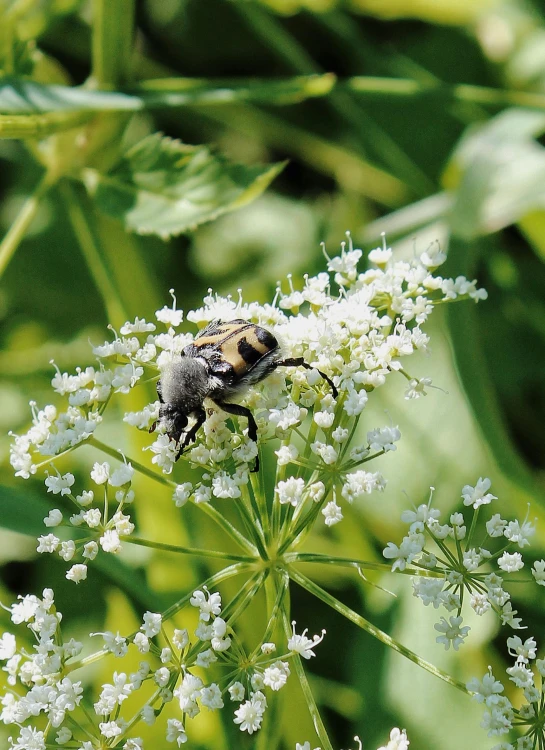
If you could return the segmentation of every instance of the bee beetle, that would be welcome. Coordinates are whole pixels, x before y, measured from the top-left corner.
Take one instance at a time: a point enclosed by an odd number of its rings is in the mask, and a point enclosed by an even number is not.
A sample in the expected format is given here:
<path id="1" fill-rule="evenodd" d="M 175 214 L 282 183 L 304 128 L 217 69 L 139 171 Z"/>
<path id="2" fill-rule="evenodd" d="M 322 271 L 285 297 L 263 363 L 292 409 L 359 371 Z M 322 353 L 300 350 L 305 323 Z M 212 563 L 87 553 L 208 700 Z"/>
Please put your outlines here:
<path id="1" fill-rule="evenodd" d="M 170 439 L 180 443 L 176 461 L 193 440 L 207 417 L 202 403 L 207 398 L 229 414 L 246 417 L 248 421 L 248 433 L 250 440 L 257 443 L 257 425 L 250 409 L 230 401 L 243 393 L 250 386 L 263 380 L 277 368 L 284 366 L 301 366 L 310 370 L 314 369 L 301 358 L 282 358 L 278 340 L 266 329 L 242 319 L 237 319 L 227 322 L 213 320 L 196 337 L 194 342 L 184 348 L 179 359 L 165 368 L 157 385 L 157 392 L 161 403 L 158 421 L 152 425 L 150 432 L 154 431 L 158 423 Z M 328 375 L 318 371 L 331 388 L 335 399 L 339 393 Z M 184 434 L 190 415 L 196 419 L 194 425 Z M 257 457 L 253 472 L 258 470 L 259 463 Z"/>

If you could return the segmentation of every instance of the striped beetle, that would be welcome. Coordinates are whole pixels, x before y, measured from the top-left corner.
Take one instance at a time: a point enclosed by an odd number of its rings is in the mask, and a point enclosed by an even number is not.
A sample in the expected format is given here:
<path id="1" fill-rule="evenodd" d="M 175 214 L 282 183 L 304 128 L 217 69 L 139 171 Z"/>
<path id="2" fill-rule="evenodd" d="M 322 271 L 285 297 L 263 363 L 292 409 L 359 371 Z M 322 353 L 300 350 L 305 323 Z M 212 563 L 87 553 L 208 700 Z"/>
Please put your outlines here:
<path id="1" fill-rule="evenodd" d="M 283 366 L 301 366 L 310 370 L 314 369 L 300 357 L 294 358 L 283 358 L 276 337 L 266 329 L 242 319 L 237 319 L 227 322 L 213 320 L 196 337 L 194 342 L 184 348 L 179 359 L 165 368 L 157 385 L 157 391 L 161 405 L 157 422 L 152 425 L 150 433 L 159 425 L 169 438 L 180 444 L 176 461 L 195 438 L 207 416 L 202 402 L 207 398 L 229 414 L 246 417 L 248 421 L 248 433 L 250 440 L 257 443 L 257 426 L 251 410 L 230 400 L 242 394 L 246 388 L 263 380 L 277 368 Z M 336 387 L 328 376 L 318 371 L 330 386 L 335 398 L 338 394 Z M 196 420 L 191 428 L 184 433 L 191 415 Z M 253 471 L 258 471 L 259 462 L 257 458 Z"/>

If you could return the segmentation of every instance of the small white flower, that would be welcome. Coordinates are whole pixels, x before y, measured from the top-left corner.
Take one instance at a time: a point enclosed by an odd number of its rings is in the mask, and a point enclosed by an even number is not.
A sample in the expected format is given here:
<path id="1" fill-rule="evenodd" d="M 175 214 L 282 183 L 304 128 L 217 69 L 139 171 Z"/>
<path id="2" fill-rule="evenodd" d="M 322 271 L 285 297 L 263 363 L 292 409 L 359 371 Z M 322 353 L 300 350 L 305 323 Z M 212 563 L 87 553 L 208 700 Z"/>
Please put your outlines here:
<path id="1" fill-rule="evenodd" d="M 295 631 L 295 621 L 292 621 L 292 635 L 288 641 L 288 649 L 300 654 L 303 658 L 308 659 L 315 655 L 312 649 L 322 642 L 326 631 L 322 630 L 321 636 L 315 635 L 313 636 L 312 640 L 306 636 L 307 630 L 306 628 L 301 635 L 297 635 Z"/>
<path id="2" fill-rule="evenodd" d="M 57 744 L 62 745 L 70 741 L 72 737 L 72 732 L 66 727 L 62 727 L 57 734 L 55 740 Z"/>
<path id="3" fill-rule="evenodd" d="M 150 638 L 160 633 L 162 624 L 162 616 L 158 613 L 153 613 L 147 610 L 143 617 L 143 623 L 141 627 L 141 631 L 148 637 Z"/>
<path id="4" fill-rule="evenodd" d="M 509 573 L 516 572 L 524 567 L 524 563 L 522 559 L 522 555 L 519 553 L 512 553 L 504 552 L 498 560 L 498 565 L 500 569 L 504 571 Z"/>
<path id="5" fill-rule="evenodd" d="M 74 474 L 68 473 L 62 476 L 46 476 L 45 483 L 48 491 L 54 494 L 69 495 L 70 493 L 70 489 L 73 485 L 75 481 Z"/>
<path id="6" fill-rule="evenodd" d="M 49 512 L 47 517 L 43 519 L 44 525 L 47 527 L 55 527 L 61 524 L 63 520 L 62 512 L 58 509 L 54 509 Z"/>
<path id="7" fill-rule="evenodd" d="M 357 391 L 353 388 L 350 392 L 344 403 L 343 407 L 348 416 L 357 416 L 362 412 L 366 405 L 368 400 L 368 396 L 366 390 Z"/>
<path id="8" fill-rule="evenodd" d="M 405 399 L 408 400 L 417 399 L 423 396 L 427 395 L 426 387 L 427 388 L 431 387 L 432 383 L 431 378 L 426 377 L 419 379 L 412 379 L 409 381 L 409 385 L 405 392 Z"/>
<path id="9" fill-rule="evenodd" d="M 162 667 L 155 671 L 154 680 L 159 687 L 163 687 L 167 685 L 170 678 L 170 670 L 166 667 Z"/>
<path id="10" fill-rule="evenodd" d="M 280 504 L 290 504 L 294 507 L 296 507 L 302 502 L 303 496 L 303 492 L 305 488 L 305 481 L 301 478 L 291 477 L 284 481 L 280 481 L 275 489 Z"/>
<path id="11" fill-rule="evenodd" d="M 533 563 L 532 574 L 535 580 L 538 585 L 545 586 L 545 560 L 540 560 Z"/>
<path id="12" fill-rule="evenodd" d="M 90 474 L 92 480 L 98 485 L 104 484 L 108 481 L 110 474 L 110 465 L 106 462 L 102 463 L 102 465 L 96 461 Z"/>
<path id="13" fill-rule="evenodd" d="M 119 659 L 125 656 L 128 650 L 127 638 L 122 637 L 118 631 L 115 635 L 112 631 L 107 631 L 100 634 L 98 633 L 94 635 L 102 635 L 105 648 Z"/>
<path id="14" fill-rule="evenodd" d="M 228 691 L 232 702 L 242 702 L 245 697 L 245 689 L 242 683 L 237 681 L 230 685 Z"/>
<path id="15" fill-rule="evenodd" d="M 0 660 L 6 660 L 11 659 L 15 655 L 17 648 L 15 636 L 9 632 L 5 632 L 0 639 Z"/>
<path id="16" fill-rule="evenodd" d="M 298 451 L 295 446 L 290 444 L 291 445 L 285 445 L 278 449 L 275 453 L 277 457 L 278 461 L 277 460 L 278 466 L 283 466 L 288 464 L 295 460 L 298 456 Z"/>
<path id="17" fill-rule="evenodd" d="M 436 638 L 436 643 L 441 643 L 445 646 L 445 650 L 449 650 L 451 645 L 456 652 L 469 633 L 470 627 L 466 626 L 461 627 L 462 617 L 457 617 L 450 617 L 448 623 L 444 617 L 440 617 L 440 622 L 435 624 L 434 629 L 443 634 Z"/>
<path id="18" fill-rule="evenodd" d="M 288 663 L 284 661 L 275 662 L 264 670 L 263 677 L 264 684 L 269 687 L 274 691 L 278 691 L 285 685 L 290 672 Z"/>
<path id="19" fill-rule="evenodd" d="M 87 566 L 84 564 L 75 564 L 67 572 L 65 577 L 69 580 L 75 582 L 76 584 L 87 579 Z"/>
<path id="20" fill-rule="evenodd" d="M 94 495 L 93 491 L 83 491 L 81 495 L 77 495 L 76 498 L 77 503 L 81 506 L 84 507 L 91 505 L 94 499 Z"/>
<path id="21" fill-rule="evenodd" d="M 98 543 L 91 541 L 83 545 L 83 550 L 82 555 L 89 560 L 94 560 L 98 553 Z"/>
<path id="22" fill-rule="evenodd" d="M 210 710 L 218 710 L 223 708 L 224 704 L 219 687 L 216 683 L 213 683 L 208 686 L 202 688 L 200 698 L 202 705 L 207 707 Z"/>
<path id="23" fill-rule="evenodd" d="M 121 544 L 118 532 L 112 529 L 108 529 L 110 530 L 106 530 L 99 540 L 101 546 L 104 552 L 115 554 L 119 553 L 121 550 Z"/>
<path id="24" fill-rule="evenodd" d="M 60 557 L 66 562 L 70 561 L 73 557 L 76 551 L 75 541 L 71 540 L 68 540 L 61 543 L 61 548 L 59 552 Z"/>
<path id="25" fill-rule="evenodd" d="M 217 592 L 211 593 L 206 590 L 204 591 L 196 590 L 190 600 L 190 604 L 200 610 L 200 620 L 206 623 L 210 621 L 211 615 L 219 615 L 221 612 L 221 595 Z"/>
<path id="26" fill-rule="evenodd" d="M 156 328 L 155 324 L 151 323 L 147 323 L 144 319 L 140 319 L 136 316 L 134 323 L 127 322 L 121 327 L 120 332 L 123 336 L 127 336 L 133 334 L 138 333 L 153 332 Z"/>
<path id="27" fill-rule="evenodd" d="M 239 725 L 241 731 L 247 731 L 249 735 L 260 729 L 266 705 L 265 695 L 258 691 L 252 695 L 251 699 L 244 702 L 235 712 L 235 717 L 234 722 Z"/>
<path id="28" fill-rule="evenodd" d="M 175 629 L 172 641 L 176 648 L 182 651 L 185 649 L 189 642 L 189 637 L 187 629 Z"/>
<path id="29" fill-rule="evenodd" d="M 178 719 L 167 719 L 167 731 L 166 738 L 167 742 L 176 742 L 178 746 L 187 742 L 187 736 L 182 721 Z"/>
<path id="30" fill-rule="evenodd" d="M 53 534 L 49 534 L 47 535 L 38 537 L 38 541 L 37 552 L 42 553 L 52 553 L 56 551 L 60 544 L 60 539 Z"/>
<path id="31" fill-rule="evenodd" d="M 191 495 L 193 488 L 192 484 L 190 482 L 185 483 L 177 486 L 176 487 L 173 494 L 173 499 L 176 507 L 183 507 Z"/>
<path id="32" fill-rule="evenodd" d="M 407 738 L 406 731 L 398 728 L 393 728 L 390 733 L 389 742 L 384 746 L 383 746 L 377 750 L 407 750 L 409 746 L 410 742 Z M 360 745 L 360 750 L 361 750 L 361 743 Z"/>
<path id="33" fill-rule="evenodd" d="M 110 476 L 108 482 L 112 487 L 121 487 L 131 482 L 134 474 L 134 469 L 130 463 L 125 463 L 114 471 Z"/>
<path id="34" fill-rule="evenodd" d="M 487 478 L 480 478 L 474 488 L 469 485 L 464 486 L 462 490 L 462 497 L 464 505 L 468 506 L 472 505 L 475 510 L 482 505 L 488 504 L 497 497 L 488 492 L 491 485 L 491 480 Z"/>
<path id="35" fill-rule="evenodd" d="M 324 516 L 326 526 L 332 526 L 340 522 L 343 518 L 342 510 L 335 501 L 330 501 L 321 511 Z"/>

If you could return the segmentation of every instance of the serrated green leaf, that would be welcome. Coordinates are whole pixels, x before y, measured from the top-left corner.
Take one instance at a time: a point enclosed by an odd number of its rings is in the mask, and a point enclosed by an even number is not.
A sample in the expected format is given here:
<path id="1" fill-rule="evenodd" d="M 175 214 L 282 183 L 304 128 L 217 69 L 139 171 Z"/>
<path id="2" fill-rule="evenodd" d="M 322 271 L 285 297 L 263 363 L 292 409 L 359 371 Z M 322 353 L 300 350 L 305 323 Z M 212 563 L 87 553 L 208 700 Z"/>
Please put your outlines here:
<path id="1" fill-rule="evenodd" d="M 127 229 L 142 234 L 155 234 L 165 238 L 193 229 L 198 225 L 244 205 L 260 195 L 283 168 L 286 162 L 265 166 L 251 166 L 231 163 L 221 155 L 213 155 L 207 147 L 187 145 L 159 134 L 153 134 L 131 148 L 116 167 L 105 175 L 90 169 L 84 170 L 82 177 L 89 193 L 103 212 L 122 221 Z"/>
<path id="2" fill-rule="evenodd" d="M 337 80 L 333 74 L 298 76 L 282 79 L 191 79 L 187 78 L 159 79 L 140 83 L 138 87 L 124 91 L 100 91 L 54 84 L 47 85 L 21 78 L 7 77 L 0 80 L 0 114 L 43 114 L 48 112 L 81 110 L 126 112 L 155 108 L 167 108 L 203 104 L 228 104 L 240 101 L 249 101 L 276 104 L 298 103 L 306 98 L 323 96 L 329 93 Z"/>

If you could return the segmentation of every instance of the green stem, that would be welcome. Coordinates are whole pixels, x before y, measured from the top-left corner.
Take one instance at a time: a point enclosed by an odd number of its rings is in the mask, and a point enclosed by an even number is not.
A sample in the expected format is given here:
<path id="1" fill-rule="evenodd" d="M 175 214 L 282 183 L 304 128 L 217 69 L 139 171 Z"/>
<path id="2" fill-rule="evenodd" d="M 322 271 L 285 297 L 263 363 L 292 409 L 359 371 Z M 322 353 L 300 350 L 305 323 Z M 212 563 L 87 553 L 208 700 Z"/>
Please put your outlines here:
<path id="1" fill-rule="evenodd" d="M 25 201 L 17 216 L 0 244 L 0 279 L 6 268 L 29 228 L 36 215 L 41 200 L 54 182 L 53 176 L 48 172 L 46 172 L 32 194 Z"/>
<path id="2" fill-rule="evenodd" d="M 174 489 L 177 485 L 175 482 L 156 472 L 137 461 L 131 458 L 127 458 L 127 462 L 131 464 L 136 471 L 172 489 Z M 103 443 L 93 436 L 88 439 L 87 444 L 91 445 L 106 454 L 120 461 L 122 460 L 122 457 L 118 450 Z"/>
<path id="3" fill-rule="evenodd" d="M 175 553 L 229 560 L 240 562 L 253 563 L 257 558 L 219 551 L 184 547 L 165 543 L 155 542 L 132 536 L 123 537 L 123 541 L 146 547 Z"/>
<path id="4" fill-rule="evenodd" d="M 59 185 L 60 192 L 64 199 L 70 221 L 90 272 L 103 301 L 108 318 L 114 327 L 119 327 L 129 318 L 122 306 L 117 292 L 111 281 L 111 275 L 101 255 L 97 241 L 83 206 L 83 200 L 79 192 L 80 188 L 76 188 L 65 179 Z"/>
<path id="5" fill-rule="evenodd" d="M 279 614 L 289 587 L 289 577 L 285 571 L 280 571 L 281 577 L 277 574 L 269 576 L 265 585 L 265 592 L 269 600 L 271 591 L 269 585 L 275 589 L 275 598 L 272 605 L 269 608 L 270 613 L 267 625 L 264 634 L 249 658 L 249 661 L 253 661 L 260 654 L 261 644 L 269 641 L 273 635 L 275 628 L 278 624 L 279 618 Z"/>
<path id="6" fill-rule="evenodd" d="M 127 81 L 131 56 L 134 30 L 135 0 L 94 0 L 93 5 L 92 34 L 92 79 L 100 88 L 113 88 Z"/>
<path id="7" fill-rule="evenodd" d="M 457 101 L 476 103 L 484 105 L 503 107 L 510 106 L 517 106 L 541 110 L 545 109 L 545 94 L 539 93 L 510 90 L 464 84 L 458 84 L 450 85 L 441 81 L 428 80 L 424 81 L 419 81 L 411 79 L 389 78 L 365 76 L 356 76 L 338 84 L 360 94 L 383 95 L 392 97 L 411 98 L 428 93 L 441 93 Z"/>
<path id="8" fill-rule="evenodd" d="M 357 569 L 375 570 L 392 573 L 391 565 L 387 564 L 340 557 L 334 557 L 317 553 L 301 553 L 295 552 L 286 554 L 284 558 L 287 564 L 294 563 L 315 563 L 338 566 L 353 567 Z M 422 570 L 408 566 L 406 569 L 394 571 L 397 575 L 398 573 L 412 576 L 444 578 L 444 573 L 426 570 Z"/>
<path id="9" fill-rule="evenodd" d="M 227 567 L 210 577 L 199 585 L 194 587 L 189 593 L 172 605 L 162 613 L 162 617 L 163 621 L 172 617 L 185 606 L 193 595 L 193 592 L 199 588 L 205 587 L 209 589 L 226 580 L 249 570 L 251 570 L 251 566 L 248 563 L 240 562 Z"/>
<path id="10" fill-rule="evenodd" d="M 302 664 L 300 654 L 295 654 L 292 658 L 292 664 L 294 667 L 306 701 L 307 706 L 311 715 L 316 733 L 320 740 L 323 750 L 334 750 L 324 725 L 311 689 Z M 291 626 L 286 610 L 283 613 L 283 622 L 285 634 L 288 640 L 292 635 Z"/>
<path id="11" fill-rule="evenodd" d="M 235 541 L 254 559 L 258 554 L 257 549 L 220 513 L 212 506 L 208 503 L 201 503 L 195 505 L 210 517 Z M 178 485 L 175 482 L 154 471 L 137 461 L 130 458 L 126 457 L 135 470 L 152 479 L 168 487 L 172 490 Z M 120 456 L 119 452 L 115 449 L 101 442 L 93 436 L 88 440 L 88 444 L 92 445 L 103 452 L 119 460 Z"/>
<path id="12" fill-rule="evenodd" d="M 417 665 L 456 688 L 465 693 L 470 694 L 465 685 L 452 677 L 399 643 L 389 635 L 372 624 L 363 617 L 337 599 L 305 576 L 290 567 L 289 574 L 291 579 L 302 587 L 374 637 L 386 645 L 390 647 Z"/>

